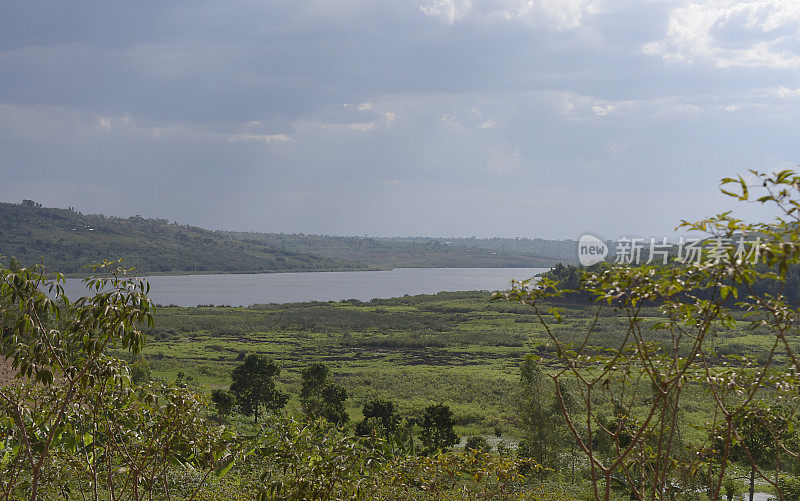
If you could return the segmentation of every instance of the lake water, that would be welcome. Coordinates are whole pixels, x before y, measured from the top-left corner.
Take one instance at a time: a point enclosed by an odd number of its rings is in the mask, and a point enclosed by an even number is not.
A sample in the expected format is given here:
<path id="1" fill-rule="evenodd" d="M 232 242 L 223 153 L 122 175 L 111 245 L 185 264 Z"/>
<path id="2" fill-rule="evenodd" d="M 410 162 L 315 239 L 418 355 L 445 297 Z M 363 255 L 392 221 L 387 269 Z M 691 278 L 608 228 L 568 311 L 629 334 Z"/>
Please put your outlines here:
<path id="1" fill-rule="evenodd" d="M 487 290 L 491 291 L 508 289 L 511 279 L 526 279 L 546 270 L 546 268 L 400 268 L 386 271 L 325 272 L 253 274 L 228 274 L 161 276 L 147 277 L 151 287 L 150 297 L 155 303 L 164 305 L 193 306 L 204 304 L 243 306 L 254 304 L 298 302 L 307 301 L 332 301 L 350 299 L 368 300 L 374 298 L 388 298 L 406 295 L 429 294 L 445 291 Z M 65 288 L 67 296 L 73 298 L 89 295 L 79 279 L 68 279 Z"/>

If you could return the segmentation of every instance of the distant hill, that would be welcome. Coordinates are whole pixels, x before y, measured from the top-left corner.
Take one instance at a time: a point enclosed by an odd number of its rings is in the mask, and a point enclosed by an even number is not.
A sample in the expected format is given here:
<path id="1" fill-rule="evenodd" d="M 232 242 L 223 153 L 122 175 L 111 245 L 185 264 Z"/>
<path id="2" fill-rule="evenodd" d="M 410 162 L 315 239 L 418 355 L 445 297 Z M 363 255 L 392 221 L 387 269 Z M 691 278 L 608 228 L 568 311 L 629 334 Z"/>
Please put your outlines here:
<path id="1" fill-rule="evenodd" d="M 265 272 L 351 270 L 368 269 L 366 264 L 334 258 L 316 256 L 308 252 L 280 249 L 260 243 L 238 240 L 224 234 L 195 227 L 175 224 L 163 219 L 148 219 L 137 216 L 126 219 L 99 215 L 85 215 L 70 209 L 45 208 L 31 201 L 25 201 L 21 204 L 0 203 L 0 254 L 5 264 L 11 255 L 20 260 L 25 267 L 44 262 L 48 270 L 71 274 L 87 272 L 84 266 L 104 260 L 123 258 L 125 267 L 135 266 L 139 273 Z"/>
<path id="2" fill-rule="evenodd" d="M 460 247 L 486 249 L 523 256 L 538 257 L 543 259 L 552 260 L 563 263 L 577 263 L 577 251 L 578 245 L 577 241 L 569 239 L 559 240 L 551 240 L 539 238 L 501 238 L 497 237 L 487 238 L 478 238 L 474 237 L 464 238 L 426 237 L 394 237 L 382 239 L 387 241 L 398 242 L 441 243 L 453 247 Z"/>
<path id="3" fill-rule="evenodd" d="M 122 258 L 125 266 L 136 267 L 139 273 L 175 273 L 329 271 L 388 269 L 400 267 L 550 267 L 560 262 L 569 264 L 576 261 L 576 244 L 573 240 L 445 238 L 410 237 L 406 238 L 382 238 L 215 231 L 169 222 L 164 219 L 149 219 L 138 216 L 126 218 L 82 214 L 71 209 L 47 208 L 26 199 L 22 204 L 0 203 L 0 261 L 5 262 L 13 255 L 27 267 L 44 262 L 48 270 L 71 274 L 86 274 L 85 266 L 102 261 Z"/>
<path id="4" fill-rule="evenodd" d="M 565 263 L 577 262 L 577 243 L 571 240 L 511 239 L 457 239 L 417 237 L 399 238 L 353 237 L 245 232 L 220 232 L 225 235 L 249 242 L 258 243 L 294 252 L 312 252 L 321 256 L 359 262 L 370 267 L 385 268 L 408 267 L 550 267 L 560 262 Z"/>

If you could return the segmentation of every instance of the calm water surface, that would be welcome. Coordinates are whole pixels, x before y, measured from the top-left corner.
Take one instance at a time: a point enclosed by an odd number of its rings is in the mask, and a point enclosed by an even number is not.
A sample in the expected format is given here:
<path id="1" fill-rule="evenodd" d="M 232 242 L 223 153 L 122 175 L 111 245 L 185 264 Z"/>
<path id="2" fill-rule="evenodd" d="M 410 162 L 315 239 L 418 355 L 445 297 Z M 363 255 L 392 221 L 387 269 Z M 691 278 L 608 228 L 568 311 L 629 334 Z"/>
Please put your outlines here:
<path id="1" fill-rule="evenodd" d="M 546 270 L 546 268 L 400 268 L 389 271 L 325 272 L 295 273 L 187 275 L 179 276 L 157 276 L 147 277 L 151 287 L 150 297 L 155 303 L 164 305 L 195 306 L 202 304 L 241 306 L 262 303 L 280 303 L 310 301 L 331 301 L 355 298 L 360 300 L 397 297 L 405 295 L 430 294 L 445 291 L 485 290 L 490 291 L 509 289 L 510 279 L 526 279 Z M 73 298 L 88 295 L 79 279 L 69 279 L 65 288 L 68 297 Z"/>

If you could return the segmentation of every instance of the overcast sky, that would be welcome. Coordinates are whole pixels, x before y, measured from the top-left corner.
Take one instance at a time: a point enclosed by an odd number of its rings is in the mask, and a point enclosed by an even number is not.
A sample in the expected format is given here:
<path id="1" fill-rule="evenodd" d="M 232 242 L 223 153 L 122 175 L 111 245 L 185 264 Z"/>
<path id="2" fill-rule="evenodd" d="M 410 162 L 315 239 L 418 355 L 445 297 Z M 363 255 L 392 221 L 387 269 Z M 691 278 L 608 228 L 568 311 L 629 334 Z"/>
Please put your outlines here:
<path id="1" fill-rule="evenodd" d="M 697 219 L 725 207 L 717 192 L 719 178 L 747 171 L 794 168 L 800 160 L 800 5 L 797 0 L 714 1 L 652 0 L 396 0 L 115 2 L 9 0 L 0 3 L 0 200 L 17 202 L 28 197 L 46 205 L 121 216 L 141 215 L 218 229 L 358 235 L 517 236 L 572 239 L 589 230 L 604 237 L 669 234 L 681 218 Z"/>

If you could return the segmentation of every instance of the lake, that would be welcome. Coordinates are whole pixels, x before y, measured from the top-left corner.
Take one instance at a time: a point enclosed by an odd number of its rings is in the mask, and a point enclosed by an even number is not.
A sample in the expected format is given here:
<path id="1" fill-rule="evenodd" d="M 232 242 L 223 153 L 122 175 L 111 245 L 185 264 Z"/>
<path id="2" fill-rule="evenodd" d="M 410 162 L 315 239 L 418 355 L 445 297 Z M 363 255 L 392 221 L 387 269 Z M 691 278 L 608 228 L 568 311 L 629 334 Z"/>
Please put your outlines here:
<path id="1" fill-rule="evenodd" d="M 204 304 L 243 306 L 254 304 L 281 303 L 311 301 L 333 301 L 349 299 L 369 300 L 373 298 L 388 298 L 406 295 L 431 294 L 443 291 L 487 290 L 492 291 L 509 289 L 511 279 L 526 279 L 546 270 L 546 268 L 400 268 L 387 271 L 323 272 L 295 273 L 183 275 L 177 276 L 156 276 L 146 277 L 151 285 L 150 297 L 155 303 L 164 305 L 193 306 Z M 65 288 L 67 297 L 74 298 L 88 295 L 80 279 L 68 279 Z"/>

